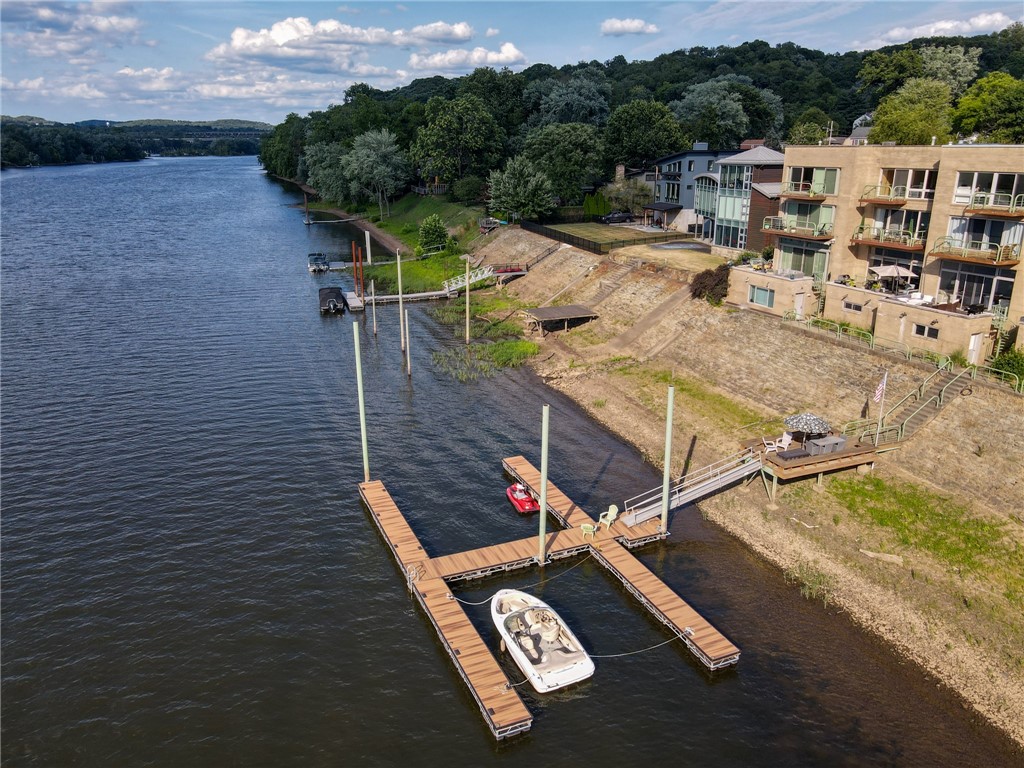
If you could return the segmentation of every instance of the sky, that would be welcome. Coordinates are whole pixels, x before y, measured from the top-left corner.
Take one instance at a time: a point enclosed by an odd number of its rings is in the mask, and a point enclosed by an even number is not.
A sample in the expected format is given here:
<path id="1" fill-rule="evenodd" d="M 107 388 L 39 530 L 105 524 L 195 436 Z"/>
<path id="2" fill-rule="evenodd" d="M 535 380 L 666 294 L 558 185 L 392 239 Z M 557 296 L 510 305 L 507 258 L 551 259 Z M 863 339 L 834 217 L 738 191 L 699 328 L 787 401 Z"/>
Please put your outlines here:
<path id="1" fill-rule="evenodd" d="M 652 59 L 663 53 L 696 46 L 738 45 L 747 41 L 788 42 L 826 52 L 868 50 L 924 36 L 988 34 L 1024 18 L 1024 4 L 1016 1 L 854 0 L 734 0 L 666 2 L 527 2 L 486 1 L 426 2 L 329 2 L 298 0 L 189 0 L 118 2 L 36 2 L 32 0 L 0 0 L 0 112 L 9 116 L 28 115 L 68 123 L 83 120 L 175 119 L 200 121 L 235 118 L 279 124 L 292 112 L 303 116 L 343 102 L 345 89 L 360 81 L 385 91 L 434 74 L 457 78 L 482 65 L 519 71 L 535 63 L 561 65 L 624 56 L 628 61 Z"/>

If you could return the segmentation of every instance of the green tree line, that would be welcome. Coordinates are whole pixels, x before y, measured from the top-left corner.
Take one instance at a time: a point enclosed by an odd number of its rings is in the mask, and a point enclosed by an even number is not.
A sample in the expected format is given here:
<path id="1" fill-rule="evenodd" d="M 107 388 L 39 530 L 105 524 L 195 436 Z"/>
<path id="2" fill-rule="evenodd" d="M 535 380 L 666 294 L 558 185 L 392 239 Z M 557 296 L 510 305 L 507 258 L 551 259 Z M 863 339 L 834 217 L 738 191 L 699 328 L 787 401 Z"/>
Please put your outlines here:
<path id="1" fill-rule="evenodd" d="M 5 167 L 137 161 L 149 155 L 198 156 L 214 155 L 219 156 L 258 155 L 260 146 L 259 131 L 248 129 L 139 123 L 108 126 L 104 123 L 78 125 L 56 124 L 34 124 L 23 120 L 3 119 L 0 137 L 0 163 Z"/>
<path id="2" fill-rule="evenodd" d="M 867 114 L 874 120 L 870 140 L 912 144 L 963 136 L 989 141 L 1024 143 L 1024 27 L 1019 22 L 998 33 L 970 38 L 926 38 L 869 52 L 825 53 L 787 43 L 773 46 L 759 40 L 732 47 L 683 49 L 645 61 L 626 62 L 624 56 L 557 67 L 538 63 L 519 73 L 483 67 L 461 78 L 429 77 L 386 92 L 362 83 L 350 86 L 339 103 L 303 117 L 293 112 L 262 139 L 259 155 L 262 165 L 274 175 L 309 183 L 330 201 L 374 200 L 383 214 L 391 197 L 409 184 L 446 184 L 453 199 L 473 203 L 487 198 L 493 211 L 539 216 L 556 204 L 579 205 L 590 188 L 611 177 L 616 164 L 644 170 L 656 159 L 706 140 L 714 149 L 734 149 L 745 138 L 765 139 L 769 146 L 820 142 L 827 134 L 842 135 Z"/>

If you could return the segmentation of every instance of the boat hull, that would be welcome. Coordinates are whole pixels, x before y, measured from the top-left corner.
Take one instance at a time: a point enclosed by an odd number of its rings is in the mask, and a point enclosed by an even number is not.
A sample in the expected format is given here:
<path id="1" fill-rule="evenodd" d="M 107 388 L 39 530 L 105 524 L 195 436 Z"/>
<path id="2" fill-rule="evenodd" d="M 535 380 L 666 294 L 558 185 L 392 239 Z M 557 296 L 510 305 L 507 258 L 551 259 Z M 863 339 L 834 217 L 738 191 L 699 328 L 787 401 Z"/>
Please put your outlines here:
<path id="1" fill-rule="evenodd" d="M 565 623 L 551 607 L 538 598 L 518 590 L 504 589 L 497 592 L 491 599 L 492 619 L 503 641 L 504 647 L 537 692 L 548 693 L 582 681 L 592 676 L 595 670 L 594 663 Z"/>
<path id="2" fill-rule="evenodd" d="M 539 503 L 520 485 L 514 484 L 506 489 L 506 495 L 510 502 L 519 514 L 529 514 L 539 511 Z"/>

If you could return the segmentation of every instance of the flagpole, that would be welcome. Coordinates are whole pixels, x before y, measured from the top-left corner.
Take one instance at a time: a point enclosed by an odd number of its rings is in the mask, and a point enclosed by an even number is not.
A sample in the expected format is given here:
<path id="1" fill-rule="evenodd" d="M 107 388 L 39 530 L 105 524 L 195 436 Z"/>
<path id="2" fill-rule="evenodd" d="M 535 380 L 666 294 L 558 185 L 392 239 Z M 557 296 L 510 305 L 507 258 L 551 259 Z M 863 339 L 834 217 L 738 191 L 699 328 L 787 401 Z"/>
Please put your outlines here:
<path id="1" fill-rule="evenodd" d="M 886 370 L 880 387 L 881 391 L 879 399 L 879 403 L 878 422 L 876 432 L 875 446 L 877 450 L 879 441 L 882 419 L 884 412 L 884 405 L 885 391 L 887 387 L 887 377 L 888 371 Z"/>

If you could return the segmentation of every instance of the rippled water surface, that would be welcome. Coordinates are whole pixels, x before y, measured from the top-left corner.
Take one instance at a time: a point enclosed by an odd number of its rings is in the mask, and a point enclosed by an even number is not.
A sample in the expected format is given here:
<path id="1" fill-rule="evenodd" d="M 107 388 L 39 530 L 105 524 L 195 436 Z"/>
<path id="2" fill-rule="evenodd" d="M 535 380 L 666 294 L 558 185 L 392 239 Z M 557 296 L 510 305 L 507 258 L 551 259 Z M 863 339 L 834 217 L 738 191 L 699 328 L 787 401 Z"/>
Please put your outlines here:
<path id="1" fill-rule="evenodd" d="M 954 697 L 839 616 L 803 599 L 777 573 L 691 510 L 675 515 L 671 540 L 639 551 L 641 559 L 743 649 L 739 667 L 710 679 L 676 642 L 633 656 L 597 660 L 597 675 L 574 689 L 544 697 L 523 693 L 536 721 L 530 734 L 497 745 L 359 502 L 356 485 L 362 479 L 351 318 L 320 318 L 316 288 L 349 278 L 307 274 L 306 253 L 347 254 L 354 232 L 342 225 L 303 226 L 295 192 L 266 178 L 252 158 L 235 159 L 155 159 L 135 164 L 13 171 L 2 174 L 2 756 L 4 766 L 456 766 L 503 762 L 513 765 L 906 766 L 997 766 L 1021 762 L 1004 737 L 976 720 Z M 459 343 L 456 331 L 437 325 L 425 305 L 412 305 L 413 380 L 403 375 L 395 307 L 379 308 L 376 340 L 368 317 L 360 318 L 372 476 L 383 480 L 432 555 L 530 535 L 537 522 L 517 517 L 504 499 L 501 457 L 522 453 L 539 465 L 540 408 L 551 403 L 551 479 L 591 512 L 660 483 L 660 474 L 527 373 L 513 372 L 466 386 L 431 368 L 430 352 Z M 527 587 L 553 604 L 594 654 L 618 654 L 658 645 L 670 637 L 595 562 L 576 559 L 547 567 L 544 584 L 529 570 L 460 587 L 459 598 L 481 602 L 500 587 Z M 466 610 L 497 651 L 484 605 Z"/>

